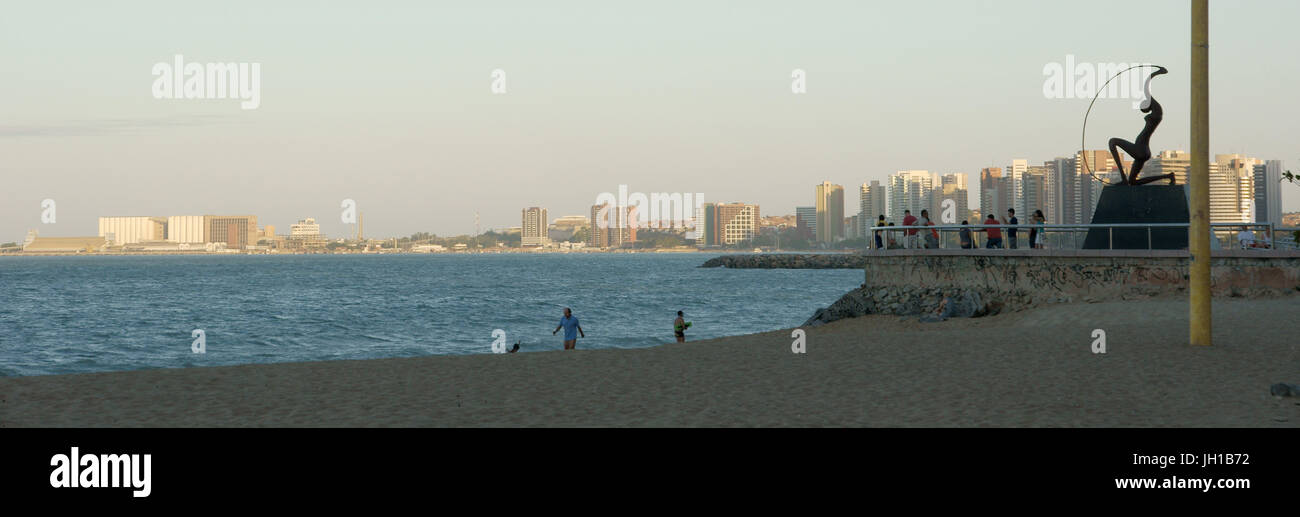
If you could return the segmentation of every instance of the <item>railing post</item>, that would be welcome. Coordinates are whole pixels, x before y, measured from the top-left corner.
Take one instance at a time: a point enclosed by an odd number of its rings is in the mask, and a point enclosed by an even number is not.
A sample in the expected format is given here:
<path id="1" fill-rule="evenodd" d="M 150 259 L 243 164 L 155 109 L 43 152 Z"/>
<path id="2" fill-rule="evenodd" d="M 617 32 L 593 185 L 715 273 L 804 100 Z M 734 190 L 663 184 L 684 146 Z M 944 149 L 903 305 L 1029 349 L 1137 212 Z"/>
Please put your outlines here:
<path id="1" fill-rule="evenodd" d="M 1109 226 L 1108 229 L 1109 243 L 1108 248 L 1113 251 L 1113 226 Z"/>
<path id="2" fill-rule="evenodd" d="M 1149 224 L 1147 227 L 1148 233 L 1148 249 L 1149 251 L 1153 249 L 1152 234 L 1152 228 Z"/>

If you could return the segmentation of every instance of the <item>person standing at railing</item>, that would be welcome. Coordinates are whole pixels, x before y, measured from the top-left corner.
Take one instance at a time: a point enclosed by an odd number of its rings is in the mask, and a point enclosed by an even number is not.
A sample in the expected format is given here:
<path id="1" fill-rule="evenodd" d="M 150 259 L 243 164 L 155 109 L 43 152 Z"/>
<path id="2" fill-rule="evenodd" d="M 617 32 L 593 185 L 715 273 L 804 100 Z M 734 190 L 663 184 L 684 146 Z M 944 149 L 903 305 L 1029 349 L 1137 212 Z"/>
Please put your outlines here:
<path id="1" fill-rule="evenodd" d="M 893 230 L 888 230 L 886 234 L 888 241 L 888 249 L 897 249 L 900 247 L 896 239 L 896 235 L 897 231 Z M 888 223 L 888 227 L 895 227 L 895 223 Z"/>
<path id="2" fill-rule="evenodd" d="M 983 230 L 986 234 L 986 248 L 989 249 L 1002 248 L 1002 234 L 999 228 L 990 227 Z M 994 226 L 998 225 L 998 222 L 993 214 L 989 214 L 984 224 L 987 226 Z"/>
<path id="3" fill-rule="evenodd" d="M 1044 232 L 1039 228 L 1045 224 L 1045 216 L 1041 210 L 1036 210 L 1031 218 L 1032 225 L 1030 232 L 1030 238 L 1031 248 L 1036 249 L 1045 249 L 1044 243 L 1045 239 Z"/>
<path id="4" fill-rule="evenodd" d="M 960 244 L 962 249 L 973 249 L 974 247 L 973 239 L 971 230 L 967 227 L 970 223 L 966 220 L 964 220 L 960 223 L 963 227 L 959 232 Z"/>
<path id="5" fill-rule="evenodd" d="M 919 249 L 917 231 L 912 227 L 917 223 L 918 219 L 911 214 L 910 210 L 905 210 L 904 212 L 905 216 L 902 224 L 905 228 L 905 245 L 906 249 Z"/>
<path id="6" fill-rule="evenodd" d="M 882 233 L 881 229 L 874 232 L 874 238 L 876 246 L 876 250 L 885 249 L 885 246 L 883 242 Z M 886 226 L 885 216 L 883 214 L 879 216 L 875 227 L 882 227 Z"/>
<path id="7" fill-rule="evenodd" d="M 1008 242 L 1008 249 L 1017 249 L 1017 229 L 1013 227 L 1007 230 Z M 1008 219 L 1007 217 L 1002 220 L 1002 224 L 1012 226 L 1018 225 L 1018 220 L 1016 217 L 1014 207 L 1007 210 Z"/>
<path id="8" fill-rule="evenodd" d="M 935 249 L 939 248 L 939 233 L 933 228 L 924 233 L 925 243 L 925 248 L 930 249 Z M 922 210 L 922 220 L 920 224 L 922 226 L 927 226 L 931 227 L 935 226 L 934 223 L 929 216 L 928 210 Z"/>

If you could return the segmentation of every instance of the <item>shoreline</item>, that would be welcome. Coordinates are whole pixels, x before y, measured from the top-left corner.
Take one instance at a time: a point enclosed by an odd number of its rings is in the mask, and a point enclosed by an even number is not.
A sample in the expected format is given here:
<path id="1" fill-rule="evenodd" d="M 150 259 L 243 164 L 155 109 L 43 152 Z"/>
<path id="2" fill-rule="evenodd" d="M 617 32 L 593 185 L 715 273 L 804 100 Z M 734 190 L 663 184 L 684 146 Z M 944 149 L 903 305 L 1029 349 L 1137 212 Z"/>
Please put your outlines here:
<path id="1" fill-rule="evenodd" d="M 1294 398 L 1270 397 L 1269 385 L 1300 380 L 1300 348 L 1284 337 L 1300 331 L 1294 317 L 1300 300 L 1216 300 L 1215 347 L 1200 350 L 1185 346 L 1186 302 L 1182 300 L 1064 304 L 993 317 L 925 324 L 892 316 L 868 316 L 806 329 L 807 354 L 791 354 L 791 329 L 636 349 L 613 349 L 260 364 L 0 378 L 0 427 L 93 426 L 400 426 L 935 426 L 1186 427 L 1191 426 L 1300 427 L 1300 406 Z M 1109 338 L 1107 355 L 1091 353 L 1091 331 L 1102 326 Z M 1044 342 L 1041 333 L 1049 328 L 1055 337 Z M 1135 306 L 1147 314 L 1132 318 Z"/>

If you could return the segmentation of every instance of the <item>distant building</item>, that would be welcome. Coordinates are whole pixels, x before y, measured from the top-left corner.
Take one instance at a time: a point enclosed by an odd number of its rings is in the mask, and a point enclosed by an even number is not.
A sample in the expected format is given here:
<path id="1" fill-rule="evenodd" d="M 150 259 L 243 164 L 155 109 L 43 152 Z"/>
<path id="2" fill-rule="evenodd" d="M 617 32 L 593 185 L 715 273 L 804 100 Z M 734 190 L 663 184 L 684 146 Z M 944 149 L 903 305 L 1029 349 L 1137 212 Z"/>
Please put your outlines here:
<path id="1" fill-rule="evenodd" d="M 844 194 L 843 187 L 829 182 L 824 182 L 816 187 L 816 241 L 822 243 L 834 243 L 843 238 L 843 231 L 842 222 L 844 218 Z"/>
<path id="2" fill-rule="evenodd" d="M 128 217 L 99 217 L 99 231 L 98 236 L 103 237 L 113 246 L 118 246 L 143 242 L 166 240 L 167 230 L 167 219 L 163 217 L 135 216 Z"/>
<path id="3" fill-rule="evenodd" d="M 1074 158 L 1058 157 L 1044 163 L 1047 171 L 1047 176 L 1045 180 L 1043 207 L 1045 217 L 1050 224 L 1060 224 L 1066 221 L 1065 213 L 1072 213 L 1076 166 Z"/>
<path id="4" fill-rule="evenodd" d="M 1022 184 L 1021 191 L 1022 199 L 1021 208 L 1017 209 L 1018 220 L 1025 221 L 1037 210 L 1042 210 L 1046 215 L 1046 206 L 1048 194 L 1047 183 L 1050 173 L 1049 167 L 1043 166 L 1029 166 L 1022 176 Z"/>
<path id="5" fill-rule="evenodd" d="M 793 228 L 797 227 L 797 216 L 793 215 L 784 215 L 780 216 L 760 216 L 759 221 L 759 225 L 760 231 L 768 229 L 775 230 L 786 228 Z"/>
<path id="6" fill-rule="evenodd" d="M 963 173 L 952 173 L 941 176 L 936 191 L 930 195 L 933 199 L 930 211 L 932 219 L 938 224 L 958 224 L 969 217 L 969 202 L 968 179 L 967 175 Z M 947 201 L 951 201 L 954 208 L 952 221 L 944 222 L 943 217 L 945 210 L 943 205 Z"/>
<path id="7" fill-rule="evenodd" d="M 207 243 L 205 216 L 199 215 L 192 216 L 171 216 L 167 217 L 166 236 L 167 241 L 178 243 Z"/>
<path id="8" fill-rule="evenodd" d="M 258 232 L 257 217 L 252 215 L 244 216 L 210 216 L 205 216 L 207 242 L 216 243 L 224 243 L 228 249 L 242 249 L 256 242 L 251 238 L 255 238 Z"/>
<path id="9" fill-rule="evenodd" d="M 931 210 L 934 206 L 934 194 L 941 181 L 938 175 L 924 170 L 899 171 L 889 178 L 889 220 L 901 225 L 907 211 L 919 218 L 922 210 Z"/>
<path id="10" fill-rule="evenodd" d="M 543 208 L 535 207 L 530 207 L 522 210 L 521 237 L 521 246 L 526 247 L 543 247 L 550 243 L 547 210 Z"/>
<path id="11" fill-rule="evenodd" d="M 1001 168 L 993 167 L 981 169 L 980 176 L 980 211 L 986 214 L 1002 214 L 1011 204 L 1011 198 L 1005 184 Z"/>
<path id="12" fill-rule="evenodd" d="M 813 238 L 816 236 L 817 222 L 817 210 L 815 206 L 812 207 L 796 207 L 796 228 L 808 238 Z"/>
<path id="13" fill-rule="evenodd" d="M 1281 190 L 1282 184 L 1283 162 L 1279 160 L 1269 160 L 1261 164 L 1255 165 L 1253 182 L 1255 190 L 1254 204 L 1256 222 L 1268 222 L 1278 226 L 1282 224 Z"/>
<path id="14" fill-rule="evenodd" d="M 759 206 L 740 203 L 706 203 L 704 209 L 703 239 L 697 239 L 697 245 L 704 246 L 720 246 L 731 245 L 753 239 L 759 228 L 760 213 Z"/>
<path id="15" fill-rule="evenodd" d="M 1090 224 L 1102 191 L 1106 183 L 1117 184 L 1121 179 L 1118 167 L 1123 166 L 1127 172 L 1132 163 L 1127 161 L 1117 164 L 1108 150 L 1087 150 L 1076 153 L 1075 160 L 1076 171 L 1071 203 L 1072 212 L 1068 214 L 1064 224 Z M 1144 172 L 1144 174 L 1155 174 L 1150 172 Z"/>
<path id="16" fill-rule="evenodd" d="M 24 243 L 23 252 L 42 253 L 88 253 L 102 251 L 110 244 L 104 237 L 40 237 L 33 231 L 30 235 L 30 241 Z"/>
<path id="17" fill-rule="evenodd" d="M 846 240 L 849 240 L 861 238 L 864 234 L 863 221 L 864 218 L 860 214 L 848 217 L 842 222 L 843 228 L 843 235 Z"/>
<path id="18" fill-rule="evenodd" d="M 857 231 L 865 236 L 866 228 L 874 226 L 880 216 L 887 215 L 887 205 L 888 189 L 878 181 L 872 181 L 862 185 L 860 189 L 859 209 L 860 223 L 864 226 Z"/>
<path id="19" fill-rule="evenodd" d="M 570 215 L 556 218 L 551 225 L 558 229 L 564 229 L 572 232 L 588 226 L 590 223 L 588 216 L 578 215 Z"/>
<path id="20" fill-rule="evenodd" d="M 290 237 L 296 239 L 313 240 L 318 239 L 323 237 L 321 232 L 320 225 L 316 222 L 314 218 L 305 218 L 290 226 Z"/>
<path id="21" fill-rule="evenodd" d="M 1215 161 L 1210 170 L 1210 218 L 1212 223 L 1244 223 L 1255 222 L 1256 214 L 1255 202 L 1256 198 L 1255 168 L 1266 164 L 1261 160 L 1237 154 L 1215 155 Z"/>
<path id="22" fill-rule="evenodd" d="M 603 248 L 618 248 L 636 241 L 636 207 L 621 207 L 608 203 L 593 205 L 591 209 L 591 224 L 588 234 L 588 246 Z"/>
<path id="23" fill-rule="evenodd" d="M 1005 169 L 1005 173 L 1003 177 L 1003 185 L 1006 192 L 1010 199 L 1010 204 L 1003 211 L 1007 208 L 1014 208 L 1017 214 L 1021 217 L 1030 209 L 1027 206 L 1025 195 L 1025 177 L 1029 170 L 1028 161 L 1024 159 L 1014 159 L 1010 165 Z"/>

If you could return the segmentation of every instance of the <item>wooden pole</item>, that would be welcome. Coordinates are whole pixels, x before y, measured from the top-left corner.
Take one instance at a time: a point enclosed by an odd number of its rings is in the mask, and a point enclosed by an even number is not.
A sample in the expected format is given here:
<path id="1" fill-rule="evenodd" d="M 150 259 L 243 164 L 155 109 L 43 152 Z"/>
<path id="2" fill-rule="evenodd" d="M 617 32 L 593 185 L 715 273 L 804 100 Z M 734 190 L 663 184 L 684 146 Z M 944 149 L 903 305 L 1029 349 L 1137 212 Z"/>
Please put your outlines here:
<path id="1" fill-rule="evenodd" d="M 1191 87 L 1190 126 L 1191 156 L 1188 178 L 1190 190 L 1189 206 L 1191 214 L 1189 234 L 1190 262 L 1190 343 L 1194 346 L 1212 346 L 1212 304 L 1210 287 L 1211 265 L 1209 194 L 1209 101 L 1208 66 L 1209 57 L 1208 0 L 1191 0 Z"/>

